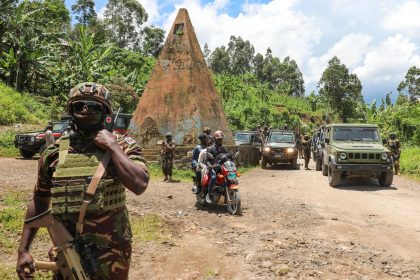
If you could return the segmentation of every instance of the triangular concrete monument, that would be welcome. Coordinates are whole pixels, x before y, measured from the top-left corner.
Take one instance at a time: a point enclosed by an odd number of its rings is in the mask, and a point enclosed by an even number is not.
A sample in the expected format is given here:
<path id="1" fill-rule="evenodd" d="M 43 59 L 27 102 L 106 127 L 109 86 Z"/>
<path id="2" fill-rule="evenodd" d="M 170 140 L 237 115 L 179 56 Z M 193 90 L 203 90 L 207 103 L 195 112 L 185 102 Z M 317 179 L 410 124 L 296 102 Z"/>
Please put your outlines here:
<path id="1" fill-rule="evenodd" d="M 178 145 L 189 145 L 197 143 L 197 137 L 204 127 L 209 126 L 213 131 L 222 130 L 225 134 L 224 144 L 234 145 L 232 134 L 228 126 L 225 114 L 211 75 L 208 69 L 193 27 L 186 9 L 180 9 L 164 45 L 151 77 L 139 102 L 130 125 L 130 133 L 144 148 L 154 148 L 158 140 L 163 138 L 167 132 L 171 132 Z"/>

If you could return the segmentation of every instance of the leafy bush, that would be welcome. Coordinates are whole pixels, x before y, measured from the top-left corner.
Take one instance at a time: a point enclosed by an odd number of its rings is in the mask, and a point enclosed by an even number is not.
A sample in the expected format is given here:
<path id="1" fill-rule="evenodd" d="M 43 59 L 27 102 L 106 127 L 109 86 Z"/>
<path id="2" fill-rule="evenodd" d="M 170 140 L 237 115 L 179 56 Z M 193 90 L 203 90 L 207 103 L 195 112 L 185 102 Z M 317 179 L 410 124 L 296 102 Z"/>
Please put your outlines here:
<path id="1" fill-rule="evenodd" d="M 418 146 L 413 146 L 409 147 L 403 147 L 401 155 L 400 162 L 401 172 L 405 174 L 408 174 L 413 175 L 419 178 L 420 178 L 420 147 Z"/>
<path id="2" fill-rule="evenodd" d="M 18 123 L 45 123 L 48 118 L 48 115 L 46 106 L 36 100 L 28 94 L 25 93 L 21 94 L 15 91 L 1 82 L 0 83 L 0 125 L 8 125 Z"/>
<path id="3" fill-rule="evenodd" d="M 19 153 L 18 148 L 17 150 L 14 146 L 15 132 L 10 130 L 7 130 L 3 132 L 0 132 L 0 156 L 3 157 L 13 157 L 18 155 Z"/>

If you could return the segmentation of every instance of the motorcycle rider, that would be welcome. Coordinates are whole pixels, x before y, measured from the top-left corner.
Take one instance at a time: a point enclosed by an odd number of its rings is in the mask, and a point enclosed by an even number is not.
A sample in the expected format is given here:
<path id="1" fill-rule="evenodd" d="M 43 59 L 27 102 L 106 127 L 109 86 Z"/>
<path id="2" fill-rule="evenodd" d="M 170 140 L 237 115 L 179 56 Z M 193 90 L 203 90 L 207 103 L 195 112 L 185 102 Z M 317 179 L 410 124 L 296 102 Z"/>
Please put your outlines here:
<path id="1" fill-rule="evenodd" d="M 200 185 L 201 179 L 201 172 L 197 171 L 198 165 L 198 161 L 200 153 L 206 146 L 206 140 L 208 135 L 202 132 L 199 136 L 200 144 L 196 146 L 193 150 L 191 166 L 193 170 L 196 174 L 196 184 L 194 184 L 193 189 L 193 193 L 197 193 L 199 188 L 197 187 Z"/>
<path id="2" fill-rule="evenodd" d="M 218 130 L 213 135 L 214 140 L 214 144 L 206 150 L 210 154 L 214 160 L 220 154 L 228 154 L 228 152 L 224 146 L 223 147 L 223 142 L 224 134 L 222 131 Z M 211 191 L 215 184 L 216 179 L 216 175 L 219 167 L 216 162 L 216 164 L 213 169 L 212 167 L 211 177 L 209 185 L 208 192 L 206 196 L 206 202 L 211 203 L 210 197 L 209 195 Z"/>

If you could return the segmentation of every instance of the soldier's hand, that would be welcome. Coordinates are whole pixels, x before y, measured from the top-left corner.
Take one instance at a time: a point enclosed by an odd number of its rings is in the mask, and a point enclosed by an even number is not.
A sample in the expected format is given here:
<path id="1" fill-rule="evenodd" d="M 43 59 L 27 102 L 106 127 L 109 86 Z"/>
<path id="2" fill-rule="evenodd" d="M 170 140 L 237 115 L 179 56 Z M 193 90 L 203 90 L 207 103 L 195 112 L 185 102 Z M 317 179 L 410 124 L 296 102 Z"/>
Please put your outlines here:
<path id="1" fill-rule="evenodd" d="M 112 133 L 105 129 L 103 129 L 99 131 L 94 139 L 94 144 L 100 148 L 106 151 L 110 150 L 118 146 L 117 139 L 116 141 L 116 136 L 112 134 Z"/>
<path id="2" fill-rule="evenodd" d="M 34 263 L 34 259 L 33 258 L 29 252 L 19 252 L 17 262 L 16 271 L 18 275 L 19 279 L 24 280 L 29 279 L 33 279 L 33 274 L 35 271 Z"/>

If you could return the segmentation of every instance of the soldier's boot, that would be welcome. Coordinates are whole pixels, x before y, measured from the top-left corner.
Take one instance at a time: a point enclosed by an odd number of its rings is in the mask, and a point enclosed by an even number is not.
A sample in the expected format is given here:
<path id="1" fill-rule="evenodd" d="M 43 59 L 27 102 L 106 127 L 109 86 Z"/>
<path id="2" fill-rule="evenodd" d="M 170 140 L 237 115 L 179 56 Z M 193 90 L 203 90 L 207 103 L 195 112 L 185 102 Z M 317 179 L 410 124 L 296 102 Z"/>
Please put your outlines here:
<path id="1" fill-rule="evenodd" d="M 166 174 L 163 181 L 163 182 L 167 182 L 168 180 L 168 176 Z"/>

